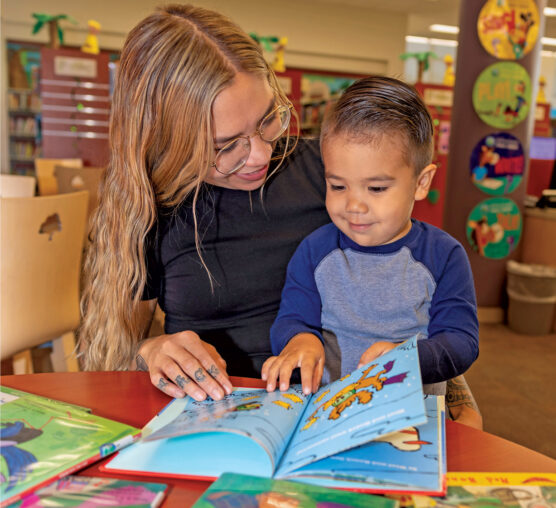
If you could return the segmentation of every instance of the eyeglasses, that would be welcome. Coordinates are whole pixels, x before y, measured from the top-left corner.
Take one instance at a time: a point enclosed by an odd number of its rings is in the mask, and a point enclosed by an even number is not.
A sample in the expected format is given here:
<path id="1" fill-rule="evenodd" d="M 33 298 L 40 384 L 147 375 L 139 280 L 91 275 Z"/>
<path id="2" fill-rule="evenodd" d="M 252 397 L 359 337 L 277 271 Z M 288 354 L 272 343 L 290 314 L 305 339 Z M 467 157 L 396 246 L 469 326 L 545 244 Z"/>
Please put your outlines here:
<path id="1" fill-rule="evenodd" d="M 220 173 L 226 175 L 230 175 L 240 170 L 246 163 L 249 157 L 251 150 L 251 138 L 257 135 L 264 141 L 268 143 L 274 142 L 285 132 L 289 125 L 291 117 L 291 105 L 280 105 L 262 119 L 254 133 L 249 136 L 240 136 L 234 139 L 218 150 L 214 161 L 211 165 Z"/>

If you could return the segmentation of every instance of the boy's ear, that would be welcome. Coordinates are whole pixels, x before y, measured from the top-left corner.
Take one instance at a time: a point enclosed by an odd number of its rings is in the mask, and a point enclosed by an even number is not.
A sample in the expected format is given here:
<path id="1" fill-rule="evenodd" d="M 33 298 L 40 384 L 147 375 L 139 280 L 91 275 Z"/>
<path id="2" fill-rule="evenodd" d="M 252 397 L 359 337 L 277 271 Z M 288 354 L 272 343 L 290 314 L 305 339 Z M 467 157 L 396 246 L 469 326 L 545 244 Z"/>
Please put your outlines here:
<path id="1" fill-rule="evenodd" d="M 416 201 L 425 199 L 427 196 L 433 179 L 437 169 L 437 166 L 433 164 L 428 164 L 420 173 L 417 178 L 417 184 L 414 197 Z"/>

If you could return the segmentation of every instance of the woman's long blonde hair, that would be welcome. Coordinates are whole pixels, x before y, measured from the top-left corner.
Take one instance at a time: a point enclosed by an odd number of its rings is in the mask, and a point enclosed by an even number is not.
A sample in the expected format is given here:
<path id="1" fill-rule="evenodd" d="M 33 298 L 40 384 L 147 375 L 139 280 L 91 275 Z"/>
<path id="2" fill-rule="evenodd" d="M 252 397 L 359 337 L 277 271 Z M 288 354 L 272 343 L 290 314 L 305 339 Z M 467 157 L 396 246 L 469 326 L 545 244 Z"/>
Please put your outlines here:
<path id="1" fill-rule="evenodd" d="M 138 311 L 146 280 L 145 244 L 148 232 L 156 222 L 158 207 L 175 207 L 192 193 L 195 202 L 209 168 L 210 158 L 214 151 L 211 107 L 218 93 L 230 84 L 237 72 L 247 72 L 266 78 L 280 102 L 286 104 L 287 99 L 281 90 L 258 45 L 240 28 L 227 18 L 213 11 L 187 5 L 171 5 L 161 8 L 138 24 L 129 34 L 123 48 L 113 98 L 110 125 L 110 160 L 101 186 L 99 206 L 93 220 L 90 248 L 86 259 L 84 292 L 81 304 L 83 319 L 79 335 L 79 348 L 86 370 L 120 370 L 128 368 L 142 334 Z M 199 252 L 199 240 L 196 234 L 197 248 Z"/>

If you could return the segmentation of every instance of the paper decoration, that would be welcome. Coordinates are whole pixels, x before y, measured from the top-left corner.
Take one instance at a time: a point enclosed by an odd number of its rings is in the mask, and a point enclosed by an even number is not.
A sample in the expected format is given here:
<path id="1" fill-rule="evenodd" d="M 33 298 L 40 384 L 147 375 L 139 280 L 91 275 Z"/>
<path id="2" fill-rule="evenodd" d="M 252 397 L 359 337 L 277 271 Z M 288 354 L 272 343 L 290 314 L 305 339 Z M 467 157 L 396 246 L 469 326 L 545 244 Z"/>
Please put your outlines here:
<path id="1" fill-rule="evenodd" d="M 485 50 L 490 54 L 500 59 L 515 60 L 519 59 L 531 51 L 537 40 L 539 32 L 539 16 L 535 0 L 488 0 L 480 11 L 477 23 L 478 36 Z"/>
<path id="2" fill-rule="evenodd" d="M 470 160 L 470 172 L 473 183 L 484 192 L 491 195 L 499 196 L 510 193 L 518 187 L 522 180 L 524 169 L 524 155 L 522 146 L 519 140 L 511 134 L 500 132 L 490 134 L 481 139 L 474 148 Z"/>
<path id="3" fill-rule="evenodd" d="M 521 237 L 522 229 L 522 220 L 520 210 L 515 202 L 507 198 L 496 197 L 480 202 L 469 214 L 466 226 L 466 236 L 473 249 L 483 257 L 491 259 L 500 259 L 509 255 L 517 246 Z"/>
<path id="4" fill-rule="evenodd" d="M 514 62 L 500 62 L 489 66 L 480 74 L 475 83 L 473 91 L 473 105 L 476 112 L 483 122 L 491 126 L 503 129 L 510 129 L 522 122 L 528 115 L 531 102 L 531 82 L 527 71 L 520 65 Z"/>

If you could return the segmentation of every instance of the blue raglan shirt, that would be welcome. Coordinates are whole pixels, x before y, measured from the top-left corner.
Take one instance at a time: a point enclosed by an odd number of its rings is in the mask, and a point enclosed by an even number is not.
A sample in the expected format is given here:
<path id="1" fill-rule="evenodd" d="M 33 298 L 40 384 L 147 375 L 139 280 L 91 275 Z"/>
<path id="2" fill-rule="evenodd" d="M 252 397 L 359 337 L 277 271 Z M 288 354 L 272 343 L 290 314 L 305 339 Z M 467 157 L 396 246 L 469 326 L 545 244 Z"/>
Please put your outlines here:
<path id="1" fill-rule="evenodd" d="M 412 228 L 406 236 L 390 244 L 373 247 L 359 246 L 332 224 L 322 226 L 307 237 L 299 246 L 289 264 L 279 312 L 271 330 L 272 353 L 278 355 L 292 337 L 303 332 L 314 333 L 324 342 L 326 359 L 323 383 L 343 376 L 355 369 L 363 352 L 376 341 L 400 342 L 415 334 L 419 334 L 418 349 L 423 383 L 435 383 L 447 380 L 464 373 L 478 356 L 478 327 L 475 292 L 470 264 L 462 245 L 441 229 L 412 219 Z"/>

